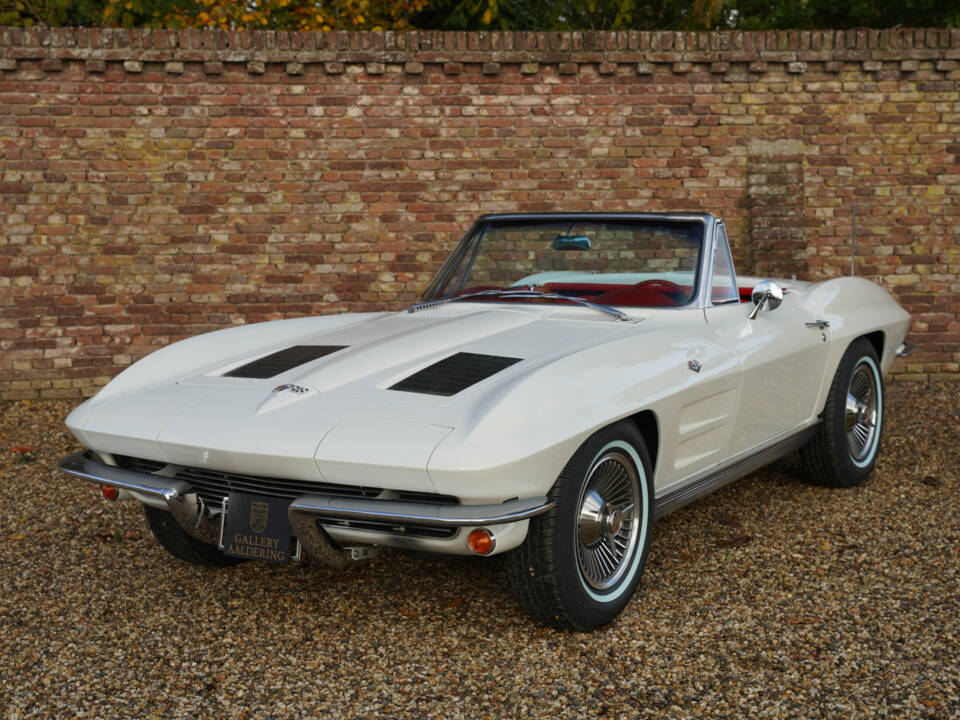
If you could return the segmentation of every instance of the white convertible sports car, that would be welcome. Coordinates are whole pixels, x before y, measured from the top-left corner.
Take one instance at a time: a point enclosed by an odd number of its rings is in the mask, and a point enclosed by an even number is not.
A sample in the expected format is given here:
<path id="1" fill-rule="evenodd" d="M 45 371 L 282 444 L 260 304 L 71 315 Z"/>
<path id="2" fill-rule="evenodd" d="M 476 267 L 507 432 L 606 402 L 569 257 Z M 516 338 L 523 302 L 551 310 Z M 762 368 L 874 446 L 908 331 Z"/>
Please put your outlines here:
<path id="1" fill-rule="evenodd" d="M 655 519 L 797 448 L 812 482 L 851 487 L 867 478 L 876 462 L 883 422 L 883 376 L 897 354 L 904 354 L 908 316 L 880 286 L 854 276 L 814 282 L 736 277 L 723 222 L 708 214 L 496 214 L 479 218 L 443 266 L 419 302 L 403 311 L 300 318 L 235 327 L 177 342 L 132 365 L 69 416 L 66 423 L 86 449 L 62 460 L 63 471 L 100 484 L 104 498 L 139 500 L 158 543 L 180 559 L 222 567 L 247 559 L 281 562 L 306 555 L 337 567 L 374 554 L 386 546 L 453 554 L 508 554 L 509 577 L 520 604 L 539 621 L 570 629 L 591 629 L 609 622 L 625 607 L 640 580 Z"/>

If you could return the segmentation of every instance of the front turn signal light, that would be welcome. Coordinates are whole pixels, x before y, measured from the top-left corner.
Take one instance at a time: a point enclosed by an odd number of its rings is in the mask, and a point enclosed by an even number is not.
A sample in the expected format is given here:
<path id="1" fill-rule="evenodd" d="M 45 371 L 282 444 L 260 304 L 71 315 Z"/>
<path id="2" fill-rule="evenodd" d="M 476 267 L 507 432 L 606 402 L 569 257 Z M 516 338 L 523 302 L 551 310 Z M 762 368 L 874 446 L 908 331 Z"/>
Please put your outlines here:
<path id="1" fill-rule="evenodd" d="M 479 528 L 472 531 L 468 537 L 468 545 L 470 550 L 475 554 L 481 556 L 485 556 L 490 554 L 494 551 L 496 544 L 495 536 L 492 531 L 486 528 Z"/>

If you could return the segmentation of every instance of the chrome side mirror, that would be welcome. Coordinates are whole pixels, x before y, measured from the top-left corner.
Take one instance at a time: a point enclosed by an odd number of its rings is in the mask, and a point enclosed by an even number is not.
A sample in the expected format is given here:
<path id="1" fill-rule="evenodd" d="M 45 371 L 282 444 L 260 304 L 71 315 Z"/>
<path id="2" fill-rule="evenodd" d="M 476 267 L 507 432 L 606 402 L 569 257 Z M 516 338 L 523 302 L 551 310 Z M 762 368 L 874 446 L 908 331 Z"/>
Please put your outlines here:
<path id="1" fill-rule="evenodd" d="M 765 280 L 758 283 L 754 288 L 752 292 L 752 300 L 755 306 L 747 318 L 753 321 L 765 304 L 768 310 L 775 310 L 782 302 L 784 293 L 782 288 L 775 282 L 769 280 Z"/>

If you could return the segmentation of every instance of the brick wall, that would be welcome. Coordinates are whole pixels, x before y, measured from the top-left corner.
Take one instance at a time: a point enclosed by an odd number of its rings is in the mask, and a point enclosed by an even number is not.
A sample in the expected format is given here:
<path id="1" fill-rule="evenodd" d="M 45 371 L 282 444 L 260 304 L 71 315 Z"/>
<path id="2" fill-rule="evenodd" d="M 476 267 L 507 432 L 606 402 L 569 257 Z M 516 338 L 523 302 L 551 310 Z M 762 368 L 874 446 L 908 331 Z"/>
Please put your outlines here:
<path id="1" fill-rule="evenodd" d="M 315 313 L 402 306 L 414 298 L 474 216 L 484 212 L 515 210 L 704 210 L 726 217 L 741 272 L 819 278 L 848 273 L 852 201 L 856 199 L 858 272 L 886 286 L 914 315 L 915 356 L 894 366 L 900 378 L 960 377 L 960 32 L 940 30 L 739 33 L 253 33 L 0 29 L 0 395 L 7 398 L 77 397 L 91 393 L 128 363 L 177 338 L 236 323 Z"/>

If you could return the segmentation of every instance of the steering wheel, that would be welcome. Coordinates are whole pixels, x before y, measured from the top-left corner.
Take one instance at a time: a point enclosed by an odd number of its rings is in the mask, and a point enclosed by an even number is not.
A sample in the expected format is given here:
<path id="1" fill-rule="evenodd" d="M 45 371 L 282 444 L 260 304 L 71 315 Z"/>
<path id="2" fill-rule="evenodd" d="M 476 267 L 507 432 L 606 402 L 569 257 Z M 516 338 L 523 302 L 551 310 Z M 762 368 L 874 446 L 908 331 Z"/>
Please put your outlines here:
<path id="1" fill-rule="evenodd" d="M 644 288 L 654 290 L 666 294 L 684 293 L 683 289 L 677 284 L 671 281 L 663 279 L 648 279 L 635 284 L 634 288 Z"/>

